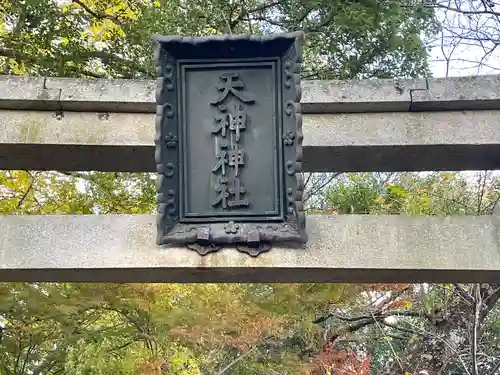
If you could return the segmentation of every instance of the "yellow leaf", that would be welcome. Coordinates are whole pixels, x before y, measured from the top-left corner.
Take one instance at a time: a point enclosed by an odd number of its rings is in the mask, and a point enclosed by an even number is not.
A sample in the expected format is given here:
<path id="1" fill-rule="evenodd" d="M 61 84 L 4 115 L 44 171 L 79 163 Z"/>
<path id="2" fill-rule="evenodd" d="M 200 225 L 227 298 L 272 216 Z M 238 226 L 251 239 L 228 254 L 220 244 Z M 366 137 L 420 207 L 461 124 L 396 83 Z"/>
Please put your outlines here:
<path id="1" fill-rule="evenodd" d="M 91 25 L 91 31 L 92 35 L 95 39 L 99 40 L 102 35 L 104 32 L 104 28 L 102 23 L 95 23 Z"/>
<path id="2" fill-rule="evenodd" d="M 446 181 L 453 178 L 453 174 L 452 173 L 448 173 L 444 172 L 445 173 L 440 173 L 440 177 L 444 180 Z"/>

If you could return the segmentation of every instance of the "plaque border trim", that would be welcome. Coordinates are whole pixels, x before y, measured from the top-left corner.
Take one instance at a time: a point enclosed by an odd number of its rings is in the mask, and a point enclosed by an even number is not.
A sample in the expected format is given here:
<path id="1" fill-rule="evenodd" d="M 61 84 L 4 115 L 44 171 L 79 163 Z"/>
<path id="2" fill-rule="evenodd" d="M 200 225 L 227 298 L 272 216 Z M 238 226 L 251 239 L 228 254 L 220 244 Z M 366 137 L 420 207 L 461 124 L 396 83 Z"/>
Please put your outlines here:
<path id="1" fill-rule="evenodd" d="M 156 244 L 161 245 L 186 246 L 202 255 L 217 251 L 223 246 L 233 244 L 240 251 L 256 256 L 269 250 L 276 243 L 301 245 L 307 242 L 306 221 L 303 207 L 302 148 L 303 136 L 302 129 L 300 71 L 302 60 L 302 46 L 304 42 L 304 32 L 299 31 L 264 36 L 234 35 L 220 35 L 200 37 L 168 36 L 154 36 L 157 82 L 156 96 L 157 110 L 156 114 L 155 157 L 157 176 L 157 233 Z M 275 69 L 281 76 L 281 105 L 278 109 L 282 127 L 281 154 L 282 183 L 279 193 L 283 198 L 281 202 L 284 217 L 282 221 L 267 220 L 255 222 L 248 220 L 249 216 L 243 217 L 241 221 L 190 223 L 179 223 L 179 143 L 180 133 L 177 109 L 179 104 L 177 95 L 178 75 L 176 61 L 190 59 L 193 54 L 213 60 L 222 60 L 218 51 L 216 56 L 212 56 L 208 46 L 218 45 L 224 56 L 231 57 L 230 48 L 240 48 L 239 52 L 244 55 L 249 53 L 241 47 L 247 48 L 249 44 L 264 46 L 270 42 L 266 57 L 280 59 L 280 69 Z M 189 56 L 180 56 L 182 50 L 179 46 L 188 47 L 184 49 Z M 274 52 L 277 45 L 283 47 L 279 54 Z M 246 56 L 251 60 L 258 57 Z M 244 57 L 232 60 L 242 61 Z"/>

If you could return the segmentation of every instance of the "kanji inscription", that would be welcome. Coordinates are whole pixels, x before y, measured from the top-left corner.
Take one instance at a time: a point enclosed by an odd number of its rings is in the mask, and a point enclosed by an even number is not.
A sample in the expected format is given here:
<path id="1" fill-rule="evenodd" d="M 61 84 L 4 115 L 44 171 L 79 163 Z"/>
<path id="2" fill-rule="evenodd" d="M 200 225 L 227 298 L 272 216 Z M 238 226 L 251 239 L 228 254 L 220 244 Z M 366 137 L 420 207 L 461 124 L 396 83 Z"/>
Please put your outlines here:
<path id="1" fill-rule="evenodd" d="M 273 86 L 277 67 L 270 62 L 255 64 L 236 64 L 226 63 L 213 69 L 212 65 L 201 68 L 189 65 L 183 70 L 186 83 L 185 94 L 186 107 L 180 112 L 184 120 L 184 142 L 179 138 L 179 144 L 185 148 L 185 161 L 182 167 L 186 190 L 185 199 L 181 214 L 196 221 L 199 216 L 209 217 L 215 221 L 234 220 L 248 216 L 254 217 L 281 217 L 283 210 L 281 206 L 278 172 L 280 168 L 280 153 L 282 141 L 276 121 L 278 108 L 278 103 L 273 97 L 276 90 Z"/>
<path id="2" fill-rule="evenodd" d="M 239 74 L 234 72 L 230 73 L 223 73 L 219 75 L 222 81 L 221 83 L 218 83 L 216 87 L 219 92 L 218 97 L 213 101 L 211 101 L 211 104 L 219 104 L 224 101 L 227 97 L 230 92 L 235 96 L 241 101 L 245 103 L 253 103 L 254 99 L 248 97 L 241 91 L 244 86 L 243 82 L 239 79 Z"/>
<path id="3" fill-rule="evenodd" d="M 243 197 L 246 192 L 240 177 L 245 164 L 245 153 L 240 144 L 242 132 L 246 127 L 247 115 L 243 106 L 244 103 L 251 104 L 255 102 L 251 95 L 243 92 L 244 84 L 235 71 L 230 73 L 222 73 L 219 77 L 221 81 L 215 87 L 219 92 L 217 98 L 209 103 L 215 105 L 221 113 L 216 115 L 214 119 L 216 126 L 212 132 L 217 139 L 216 144 L 219 144 L 219 150 L 217 150 L 217 162 L 212 171 L 213 173 L 220 174 L 218 178 L 219 184 L 215 185 L 216 198 L 211 205 L 216 206 L 221 206 L 224 210 L 250 206 L 248 197 Z M 238 102 L 234 106 L 232 112 L 224 102 L 228 99 L 228 95 L 233 95 Z"/>

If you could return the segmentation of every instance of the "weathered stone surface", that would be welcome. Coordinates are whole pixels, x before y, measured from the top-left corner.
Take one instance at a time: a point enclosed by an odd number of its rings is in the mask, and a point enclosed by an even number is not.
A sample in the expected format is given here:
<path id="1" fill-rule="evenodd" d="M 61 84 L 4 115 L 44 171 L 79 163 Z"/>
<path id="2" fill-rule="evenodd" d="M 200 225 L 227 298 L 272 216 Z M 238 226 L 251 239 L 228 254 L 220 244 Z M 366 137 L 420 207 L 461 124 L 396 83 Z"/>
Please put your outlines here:
<path id="1" fill-rule="evenodd" d="M 231 248 L 203 257 L 193 251 L 182 248 L 160 248 L 155 245 L 155 217 L 148 215 L 65 215 L 61 216 L 0 216 L 0 281 L 68 281 L 167 282 L 320 282 L 328 281 L 359 282 L 432 282 L 485 282 L 500 278 L 500 251 L 498 243 L 499 221 L 496 216 L 460 217 L 423 217 L 346 215 L 338 216 L 308 216 L 307 222 L 310 241 L 305 248 L 277 248 L 254 259 Z"/>
<path id="2" fill-rule="evenodd" d="M 304 170 L 309 171 L 378 171 L 495 169 L 500 167 L 500 111 L 446 111 L 442 112 L 415 112 L 359 113 L 303 116 L 304 150 Z M 154 115 L 146 113 L 122 113 L 64 112 L 62 118 L 49 111 L 34 111 L 0 110 L 0 169 L 45 169 L 155 172 L 154 154 Z"/>
<path id="3" fill-rule="evenodd" d="M 412 111 L 421 111 L 438 110 L 442 111 L 451 110 L 477 110 L 500 109 L 500 75 L 487 75 L 485 76 L 471 76 L 448 78 L 428 79 L 428 89 L 412 91 L 411 96 L 412 101 L 411 108 Z"/>
<path id="4" fill-rule="evenodd" d="M 451 110 L 500 109 L 500 76 L 477 76 L 441 79 L 395 80 L 391 79 L 336 81 L 302 81 L 302 113 L 310 113 L 379 112 L 421 110 Z M 74 111 L 109 112 L 136 112 L 151 113 L 155 112 L 154 92 L 157 84 L 154 80 L 84 79 L 49 77 L 22 77 L 0 76 L 0 108 L 7 109 L 70 110 Z"/>
<path id="5" fill-rule="evenodd" d="M 45 111 L 0 110 L 0 143 L 52 144 L 85 145 L 117 145 L 140 146 L 150 146 L 154 145 L 155 128 L 154 127 L 155 115 L 147 113 L 106 113 L 84 112 L 64 112 L 60 118 L 55 112 Z"/>
<path id="6" fill-rule="evenodd" d="M 154 99 L 156 84 L 154 80 L 95 79 L 81 79 L 58 77 L 22 77 L 0 76 L 0 108 L 7 109 L 59 110 L 59 109 L 79 111 L 106 111 L 155 113 L 156 105 Z"/>
<path id="7" fill-rule="evenodd" d="M 426 88 L 426 83 L 425 79 L 408 80 L 395 80 L 386 79 L 380 80 L 312 81 L 302 81 L 302 109 L 304 113 L 324 113 L 377 112 L 408 111 L 411 103 L 411 90 L 415 89 Z"/>
<path id="8" fill-rule="evenodd" d="M 304 116 L 304 145 L 320 147 L 345 146 L 364 146 L 445 145 L 466 144 L 470 145 L 489 144 L 500 144 L 500 129 L 497 125 L 500 121 L 500 111 L 489 111 L 418 112 L 414 113 L 395 112 L 379 113 L 353 113 L 326 115 L 314 115 Z"/>

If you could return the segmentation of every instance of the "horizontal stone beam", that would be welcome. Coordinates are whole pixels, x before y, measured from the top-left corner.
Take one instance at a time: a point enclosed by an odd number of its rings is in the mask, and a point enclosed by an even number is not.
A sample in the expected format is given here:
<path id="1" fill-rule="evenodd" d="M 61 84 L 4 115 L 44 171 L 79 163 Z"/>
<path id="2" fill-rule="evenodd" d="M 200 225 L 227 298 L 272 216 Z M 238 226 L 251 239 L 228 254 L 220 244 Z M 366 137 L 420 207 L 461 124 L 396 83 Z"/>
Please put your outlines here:
<path id="1" fill-rule="evenodd" d="M 391 79 L 335 81 L 302 81 L 302 112 L 319 114 L 361 112 L 393 112 L 424 111 L 500 109 L 500 74 L 490 76 L 458 77 L 443 79 L 431 79 L 397 80 Z M 155 112 L 155 96 L 156 82 L 152 80 L 88 79 L 0 76 L 0 109 L 56 110 L 102 112 L 134 112 L 151 113 Z"/>
<path id="2" fill-rule="evenodd" d="M 342 113 L 326 115 L 303 115 L 304 150 L 303 163 L 304 170 L 310 172 L 403 171 L 500 169 L 500 109 L 477 111 L 394 112 L 376 113 Z M 65 170 L 85 170 L 143 172 L 155 172 L 154 153 L 154 114 L 138 113 L 63 112 L 61 117 L 50 111 L 0 110 L 0 169 Z"/>
<path id="3" fill-rule="evenodd" d="M 96 215 L 30 216 L 0 216 L 0 281 L 132 282 L 457 282 L 497 282 L 500 278 L 499 217 L 492 216 L 416 217 L 371 215 L 307 216 L 308 244 L 303 248 L 276 248 L 254 259 L 230 247 L 204 257 L 187 248 L 157 247 L 155 243 L 155 217 L 148 215 Z"/>

